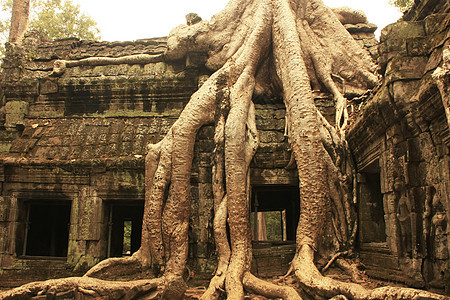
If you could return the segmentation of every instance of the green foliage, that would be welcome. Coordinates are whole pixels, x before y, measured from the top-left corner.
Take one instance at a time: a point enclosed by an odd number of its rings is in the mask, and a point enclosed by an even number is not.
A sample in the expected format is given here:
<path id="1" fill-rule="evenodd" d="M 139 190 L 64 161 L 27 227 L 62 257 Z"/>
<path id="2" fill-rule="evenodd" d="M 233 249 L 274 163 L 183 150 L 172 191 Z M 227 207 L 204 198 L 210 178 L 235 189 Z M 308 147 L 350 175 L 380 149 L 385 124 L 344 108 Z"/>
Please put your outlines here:
<path id="1" fill-rule="evenodd" d="M 131 237 L 132 225 L 132 221 L 124 221 L 124 225 L 123 242 L 123 247 L 122 254 L 126 255 L 130 255 L 131 253 Z"/>
<path id="2" fill-rule="evenodd" d="M 39 30 L 47 40 L 52 40 L 73 37 L 88 40 L 99 40 L 100 36 L 97 24 L 91 17 L 81 11 L 80 6 L 74 3 L 70 0 L 31 0 L 29 26 L 29 30 Z M 12 0 L 0 0 L 1 5 L 0 20 L 0 58 L 4 53 L 4 44 L 7 40 L 9 32 L 12 7 Z"/>
<path id="3" fill-rule="evenodd" d="M 414 3 L 414 0 L 389 0 L 389 3 L 394 6 L 398 8 L 401 12 L 405 12 L 406 11 L 412 7 Z"/>
<path id="4" fill-rule="evenodd" d="M 282 234 L 282 224 L 281 211 L 266 211 L 268 212 L 264 212 L 266 224 L 267 236 L 267 240 L 272 241 L 280 241 L 283 239 Z"/>
<path id="5" fill-rule="evenodd" d="M 32 3 L 32 10 L 30 14 L 30 19 L 29 28 L 40 32 L 49 40 L 73 37 L 90 40 L 97 40 L 100 38 L 99 31 L 96 27 L 96 22 L 90 17 L 84 13 L 81 13 L 80 6 L 73 3 L 69 0 L 34 0 Z"/>

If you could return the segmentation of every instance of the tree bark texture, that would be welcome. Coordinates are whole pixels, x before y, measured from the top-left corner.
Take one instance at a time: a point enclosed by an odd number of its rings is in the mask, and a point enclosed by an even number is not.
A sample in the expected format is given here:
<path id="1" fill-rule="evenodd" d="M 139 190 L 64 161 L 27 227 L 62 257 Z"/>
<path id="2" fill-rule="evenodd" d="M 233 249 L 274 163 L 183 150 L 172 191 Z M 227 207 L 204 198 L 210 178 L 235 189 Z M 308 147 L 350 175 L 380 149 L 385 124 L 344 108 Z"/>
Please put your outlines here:
<path id="1" fill-rule="evenodd" d="M 8 42 L 20 44 L 22 40 L 27 29 L 28 24 L 29 14 L 30 0 L 14 0 L 13 3 L 11 20 L 11 24 Z"/>

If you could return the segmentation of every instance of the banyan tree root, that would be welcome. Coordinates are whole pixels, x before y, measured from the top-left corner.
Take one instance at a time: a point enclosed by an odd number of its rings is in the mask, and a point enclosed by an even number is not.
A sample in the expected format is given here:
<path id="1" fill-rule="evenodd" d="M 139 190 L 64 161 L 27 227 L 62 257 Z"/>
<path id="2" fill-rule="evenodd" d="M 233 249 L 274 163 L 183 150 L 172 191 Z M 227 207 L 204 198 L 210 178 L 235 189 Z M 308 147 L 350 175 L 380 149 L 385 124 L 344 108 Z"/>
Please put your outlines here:
<path id="1" fill-rule="evenodd" d="M 145 201 L 141 247 L 131 258 L 108 259 L 91 269 L 87 274 L 93 276 L 124 264 L 137 263 L 143 268 L 150 267 L 157 278 L 153 280 L 110 283 L 87 277 L 63 279 L 49 283 L 34 283 L 8 292 L 7 297 L 20 296 L 24 287 L 33 288 L 33 293 L 53 293 L 49 285 L 62 286 L 66 280 L 77 291 L 85 290 L 102 296 L 102 285 L 119 298 L 134 299 L 142 294 L 128 292 L 144 286 L 150 299 L 162 295 L 168 299 L 177 299 L 183 289 L 182 279 L 188 254 L 188 234 L 190 207 L 190 179 L 196 133 L 202 125 L 215 123 L 215 144 L 213 165 L 214 229 L 218 258 L 218 268 L 201 299 L 217 299 L 225 293 L 228 299 L 243 299 L 246 290 L 269 298 L 302 299 L 295 288 L 271 283 L 257 278 L 250 273 L 252 251 L 249 218 L 250 163 L 259 143 L 252 100 L 254 94 L 283 98 L 286 109 L 286 132 L 299 178 L 301 212 L 296 235 L 296 254 L 291 266 L 303 290 L 312 295 L 337 299 L 416 299 L 421 296 L 430 299 L 444 299 L 446 297 L 412 289 L 388 287 L 371 290 L 354 283 L 341 282 L 323 276 L 314 265 L 314 253 L 319 252 L 333 253 L 352 250 L 356 231 L 352 191 L 352 168 L 343 130 L 347 122 L 345 94 L 362 94 L 376 84 L 375 66 L 333 14 L 320 0 L 231 0 L 223 11 L 215 15 L 209 22 L 203 20 L 191 25 L 182 25 L 174 29 L 169 36 L 166 59 L 181 59 L 189 52 L 199 51 L 209 53 L 206 65 L 213 73 L 192 97 L 178 119 L 160 142 L 150 146 L 145 162 Z M 327 90 L 336 100 L 336 117 L 334 127 L 318 112 L 314 102 L 312 87 Z M 330 227 L 336 239 L 324 246 L 320 240 L 321 233 Z"/>
<path id="2" fill-rule="evenodd" d="M 76 295 L 92 299 L 104 297 L 108 297 L 108 299 L 135 299 L 139 297 L 147 297 L 144 299 L 159 299 L 165 292 L 165 295 L 172 295 L 181 294 L 176 299 L 180 299 L 184 293 L 185 289 L 185 283 L 181 280 L 174 280 L 170 281 L 165 278 L 160 278 L 148 280 L 139 280 L 127 282 L 113 281 L 106 281 L 84 276 L 82 277 L 72 277 L 60 279 L 55 279 L 39 282 L 32 282 L 6 292 L 2 293 L 0 298 L 5 300 L 14 299 L 30 299 L 33 297 L 46 295 L 48 299 L 65 296 Z"/>
<path id="3" fill-rule="evenodd" d="M 296 273 L 301 285 L 307 292 L 327 298 L 331 298 L 338 295 L 342 295 L 350 299 L 436 299 L 448 299 L 448 297 L 420 290 L 400 287 L 382 287 L 374 289 L 367 289 L 358 284 L 352 283 L 342 282 L 326 277 L 322 276 L 313 263 L 314 255 L 314 250 L 307 245 L 301 248 L 293 262 Z"/>
<path id="4" fill-rule="evenodd" d="M 53 69 L 49 76 L 57 77 L 63 75 L 67 68 L 71 68 L 79 66 L 99 66 L 108 65 L 131 64 L 144 64 L 160 62 L 164 60 L 164 56 L 161 52 L 160 54 L 142 54 L 130 55 L 119 57 L 92 57 L 76 60 L 56 60 L 53 65 Z"/>

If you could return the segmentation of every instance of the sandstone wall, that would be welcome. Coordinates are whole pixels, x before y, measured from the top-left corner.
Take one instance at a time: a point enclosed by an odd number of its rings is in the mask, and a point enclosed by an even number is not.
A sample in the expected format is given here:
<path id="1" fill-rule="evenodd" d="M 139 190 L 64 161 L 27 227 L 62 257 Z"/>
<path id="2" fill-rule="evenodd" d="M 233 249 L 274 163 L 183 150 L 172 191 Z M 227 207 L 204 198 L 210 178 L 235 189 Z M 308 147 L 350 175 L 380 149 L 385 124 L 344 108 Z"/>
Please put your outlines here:
<path id="1" fill-rule="evenodd" d="M 67 265 L 80 269 L 91 266 L 109 254 L 111 210 L 114 205 L 137 205 L 144 200 L 144 160 L 147 144 L 161 140 L 180 113 L 192 94 L 211 73 L 203 67 L 205 56 L 200 53 L 191 53 L 183 61 L 166 61 L 163 54 L 166 46 L 164 39 L 117 43 L 63 40 L 50 43 L 40 40 L 39 34 L 31 32 L 25 40 L 23 49 L 9 49 L 9 55 L 4 61 L 1 85 L 2 113 L 0 134 L 1 158 L 0 168 L 2 192 L 0 211 L 0 269 L 20 269 L 32 264 L 23 249 L 26 240 L 27 206 L 31 203 L 67 201 L 71 206 L 71 214 Z M 198 133 L 191 179 L 191 200 L 190 258 L 193 269 L 210 273 L 214 267 L 215 248 L 212 237 L 212 221 L 211 158 L 213 147 L 213 126 L 204 126 Z M 276 102 L 266 103 L 262 102 L 257 107 L 256 123 L 260 130 L 261 146 L 252 164 L 253 184 L 297 185 L 296 172 L 284 170 L 291 156 L 284 135 L 284 106 Z M 72 61 L 94 58 L 118 58 L 149 54 L 159 57 L 148 63 L 98 64 L 70 67 L 56 77 L 53 71 L 54 63 L 59 60 Z M 323 96 L 320 100 L 326 112 L 331 100 Z"/>
<path id="2" fill-rule="evenodd" d="M 438 67 L 443 66 L 443 50 L 449 48 L 450 16 L 447 12 L 428 16 L 420 21 L 401 21 L 388 26 L 382 31 L 378 62 L 383 76 L 382 84 L 367 103 L 347 136 L 355 157 L 359 174 L 360 236 L 361 257 L 372 275 L 402 281 L 415 286 L 449 290 L 449 228 L 448 224 L 450 209 L 450 163 L 449 152 L 450 142 L 449 121 L 445 113 L 444 105 L 448 95 L 441 94 L 437 82 L 432 76 Z M 385 226 L 385 236 L 371 233 L 377 226 Z M 379 183 L 378 192 L 373 186 L 378 177 Z M 381 218 L 374 213 L 381 211 Z"/>

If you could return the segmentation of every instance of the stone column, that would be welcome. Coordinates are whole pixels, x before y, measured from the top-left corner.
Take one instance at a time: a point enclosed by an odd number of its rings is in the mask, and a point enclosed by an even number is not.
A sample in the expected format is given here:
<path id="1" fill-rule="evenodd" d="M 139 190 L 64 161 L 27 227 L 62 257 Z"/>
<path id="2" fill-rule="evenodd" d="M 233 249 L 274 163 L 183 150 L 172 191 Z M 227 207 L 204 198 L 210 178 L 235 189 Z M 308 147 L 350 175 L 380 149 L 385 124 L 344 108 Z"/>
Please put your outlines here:
<path id="1" fill-rule="evenodd" d="M 103 231 L 103 222 L 104 216 L 102 199 L 98 196 L 96 190 L 90 187 L 82 187 L 76 198 L 72 201 L 71 225 L 69 237 L 68 264 L 74 267 L 75 270 L 81 270 L 86 269 L 96 264 L 105 255 L 102 250 L 105 243 L 104 238 L 102 241 Z"/>
<path id="2" fill-rule="evenodd" d="M 16 197 L 12 197 L 0 196 L 0 269 L 6 267 L 12 263 L 13 255 L 15 254 L 16 244 L 16 237 L 15 237 L 17 228 L 18 214 L 18 202 Z"/>

